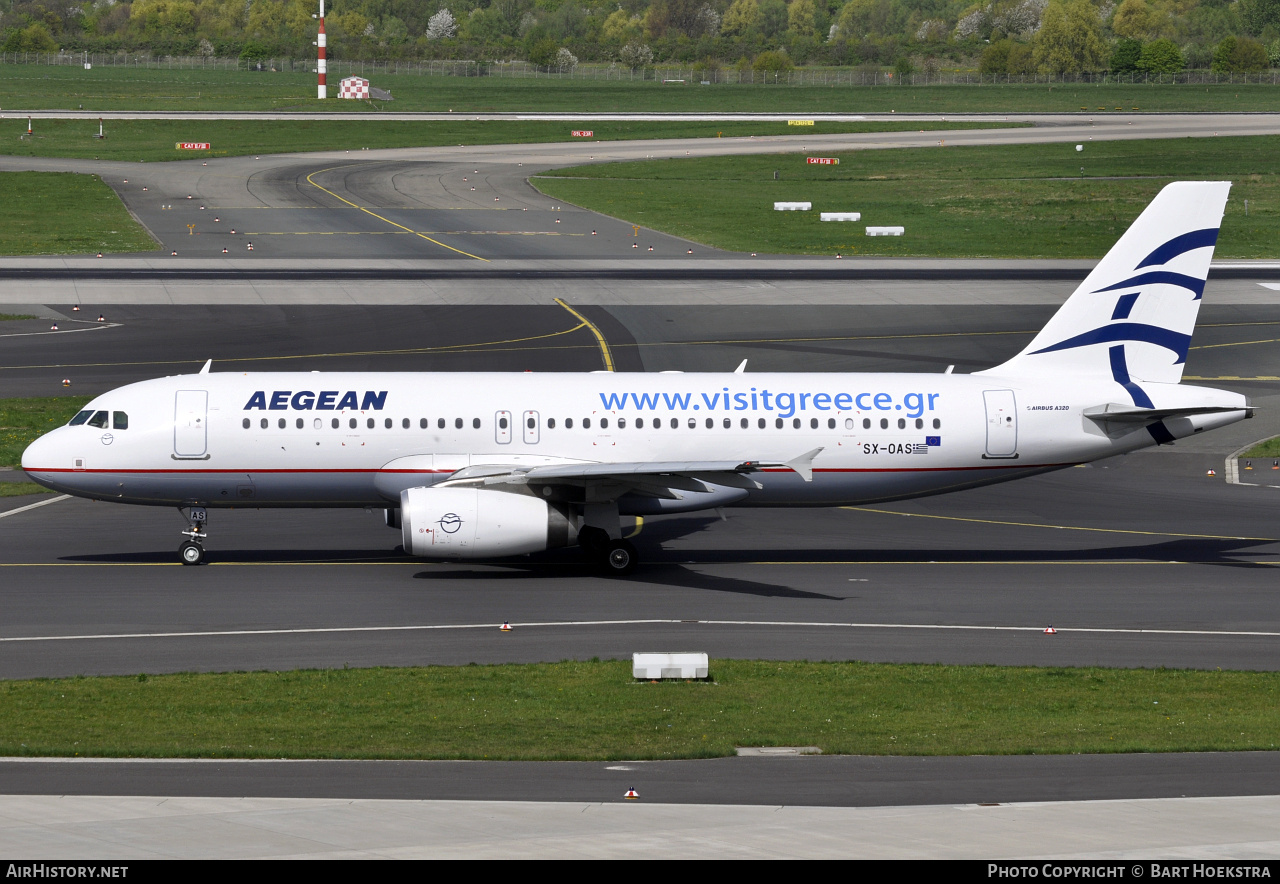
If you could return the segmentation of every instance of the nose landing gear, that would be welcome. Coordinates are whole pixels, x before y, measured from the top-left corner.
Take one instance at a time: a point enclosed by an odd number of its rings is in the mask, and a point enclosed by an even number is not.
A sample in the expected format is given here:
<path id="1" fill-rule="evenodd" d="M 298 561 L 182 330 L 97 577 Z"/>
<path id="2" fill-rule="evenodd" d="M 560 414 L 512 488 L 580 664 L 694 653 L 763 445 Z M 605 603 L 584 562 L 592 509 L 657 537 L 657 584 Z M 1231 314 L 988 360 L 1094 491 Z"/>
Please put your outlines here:
<path id="1" fill-rule="evenodd" d="M 179 554 L 182 564 L 189 566 L 202 564 L 205 559 L 205 551 L 201 542 L 208 535 L 203 531 L 208 518 L 206 512 L 203 508 L 191 507 L 188 512 L 189 529 L 180 533 L 190 538 L 179 545 Z"/>

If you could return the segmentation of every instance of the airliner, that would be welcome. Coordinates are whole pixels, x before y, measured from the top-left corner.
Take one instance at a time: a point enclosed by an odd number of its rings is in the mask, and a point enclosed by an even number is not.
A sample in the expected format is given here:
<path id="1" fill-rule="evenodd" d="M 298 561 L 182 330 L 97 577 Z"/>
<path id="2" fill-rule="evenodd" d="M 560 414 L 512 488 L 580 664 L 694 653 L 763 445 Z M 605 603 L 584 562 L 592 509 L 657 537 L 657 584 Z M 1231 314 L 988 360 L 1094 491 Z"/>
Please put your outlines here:
<path id="1" fill-rule="evenodd" d="M 974 373 L 750 373 L 743 369 L 722 373 L 255 373 L 202 371 L 130 384 L 95 398 L 66 425 L 37 438 L 23 453 L 23 468 L 32 479 L 56 491 L 100 501 L 179 508 L 188 523 L 178 553 L 184 565 L 203 563 L 209 510 L 253 507 L 373 507 L 385 510 L 387 526 L 399 529 L 406 555 L 445 560 L 505 557 L 576 545 L 608 573 L 624 575 L 637 565 L 637 551 L 621 534 L 622 517 L 750 507 L 829 507 L 920 497 L 1022 478 L 1166 443 L 1253 416 L 1249 401 L 1238 393 L 1180 383 L 1231 182 L 1174 182 L 1162 190 L 1025 349 L 999 366 Z"/>

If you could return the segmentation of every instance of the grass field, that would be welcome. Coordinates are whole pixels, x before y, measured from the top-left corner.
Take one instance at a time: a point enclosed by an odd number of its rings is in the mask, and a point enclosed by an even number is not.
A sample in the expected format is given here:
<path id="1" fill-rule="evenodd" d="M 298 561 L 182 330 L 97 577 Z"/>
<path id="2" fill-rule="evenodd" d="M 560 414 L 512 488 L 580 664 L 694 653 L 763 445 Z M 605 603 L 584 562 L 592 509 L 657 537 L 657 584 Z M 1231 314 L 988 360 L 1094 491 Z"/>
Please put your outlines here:
<path id="1" fill-rule="evenodd" d="M 1280 458 L 1280 437 L 1276 437 L 1260 442 L 1249 449 L 1240 457 L 1247 458 Z"/>
<path id="2" fill-rule="evenodd" d="M 88 401 L 88 397 L 65 397 L 0 399 L 0 467 L 20 467 L 22 451 L 38 436 L 66 423 Z"/>
<path id="3" fill-rule="evenodd" d="M 23 496 L 35 494 L 45 494 L 54 493 L 36 483 L 24 482 L 0 482 L 0 498 L 7 497 Z"/>
<path id="4" fill-rule="evenodd" d="M 1217 258 L 1275 257 L 1280 250 L 1280 178 L 1271 159 L 1280 151 L 1280 137 L 1252 137 L 1087 143 L 1082 153 L 1069 144 L 939 148 L 840 153 L 838 166 L 807 165 L 801 155 L 756 156 L 661 160 L 584 166 L 548 172 L 533 183 L 550 196 L 642 225 L 726 249 L 772 253 L 978 257 L 1100 258 L 1164 184 L 1173 179 L 1229 179 L 1235 181 L 1216 251 Z M 817 218 L 820 211 L 861 211 L 859 223 L 823 223 Z M 866 237 L 866 225 L 903 225 L 907 231 L 903 237 Z M 773 201 L 812 200 L 812 212 L 774 212 Z"/>
<path id="5" fill-rule="evenodd" d="M 130 215 L 114 192 L 96 176 L 66 173 L 22 172 L 0 172 L 0 255 L 27 255 L 146 251 L 155 249 L 158 245 Z"/>
<path id="6" fill-rule="evenodd" d="M 818 745 L 825 753 L 922 755 L 1192 751 L 1274 749 L 1280 729 L 1280 673 L 984 667 L 747 661 L 712 661 L 713 683 L 634 683 L 627 662 L 200 674 L 0 682 L 0 753 L 7 755 L 60 755 L 349 758 L 598 759 L 691 758 L 730 755 L 735 746 Z"/>
<path id="7" fill-rule="evenodd" d="M 1115 107 L 1148 111 L 1274 111 L 1280 87 L 1265 85 L 1148 85 L 866 86 L 664 85 L 655 82 L 454 77 L 383 74 L 367 74 L 373 85 L 393 92 L 395 102 L 379 103 L 384 110 L 441 112 L 534 111 L 597 112 L 684 111 L 906 113 L 1080 112 L 1113 113 Z M 315 74 L 236 71 L 162 70 L 97 66 L 89 71 L 70 66 L 4 65 L 0 67 L 0 106 L 6 111 L 50 109 L 186 111 L 211 110 L 378 112 L 372 104 L 335 99 L 315 100 Z"/>
<path id="8" fill-rule="evenodd" d="M 97 139 L 98 122 L 86 120 L 36 120 L 32 136 L 26 137 L 27 118 L 0 120 L 0 155 L 58 157 L 137 161 L 189 160 L 203 157 L 330 150 L 345 150 L 482 144 L 605 141 L 668 138 L 754 136 L 1008 127 L 1018 125 L 1005 123 L 929 122 L 816 123 L 801 130 L 781 122 L 592 122 L 593 139 L 573 138 L 574 123 L 525 121 L 351 121 L 278 121 L 254 120 L 160 121 L 150 120 L 106 121 L 106 139 Z M 175 142 L 211 143 L 211 151 L 176 150 Z"/>

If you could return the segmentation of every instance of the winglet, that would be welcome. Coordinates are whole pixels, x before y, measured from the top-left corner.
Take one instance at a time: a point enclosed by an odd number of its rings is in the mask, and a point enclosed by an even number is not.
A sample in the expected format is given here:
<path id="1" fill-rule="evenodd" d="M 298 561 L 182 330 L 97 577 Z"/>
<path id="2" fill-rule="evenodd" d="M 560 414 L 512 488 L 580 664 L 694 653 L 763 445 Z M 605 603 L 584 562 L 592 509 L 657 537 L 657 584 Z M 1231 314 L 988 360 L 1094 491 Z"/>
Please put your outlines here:
<path id="1" fill-rule="evenodd" d="M 824 450 L 823 446 L 812 450 L 792 460 L 786 462 L 785 465 L 801 476 L 805 482 L 811 482 L 813 478 L 812 471 L 812 464 L 817 455 Z"/>
<path id="2" fill-rule="evenodd" d="M 199 372 L 200 375 L 204 375 L 209 374 L 211 369 L 212 359 L 208 359 Z"/>
<path id="3" fill-rule="evenodd" d="M 744 359 L 738 366 L 734 371 L 735 374 L 741 374 L 745 372 L 746 364 L 747 366 L 748 359 Z"/>

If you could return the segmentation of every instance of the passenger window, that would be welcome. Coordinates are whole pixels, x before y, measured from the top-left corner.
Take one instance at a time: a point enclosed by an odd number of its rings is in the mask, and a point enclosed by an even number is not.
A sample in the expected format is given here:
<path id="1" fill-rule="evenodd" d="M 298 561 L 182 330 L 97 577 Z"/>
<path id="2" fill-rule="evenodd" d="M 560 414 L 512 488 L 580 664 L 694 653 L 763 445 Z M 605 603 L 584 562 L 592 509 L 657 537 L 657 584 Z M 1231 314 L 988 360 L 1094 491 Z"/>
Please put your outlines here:
<path id="1" fill-rule="evenodd" d="M 775 428 L 781 429 L 784 423 L 782 418 L 776 418 L 775 421 Z"/>
<path id="2" fill-rule="evenodd" d="M 349 429 L 357 429 L 357 420 L 353 417 L 349 419 Z"/>
<path id="3" fill-rule="evenodd" d="M 331 425 L 333 429 L 338 429 L 340 425 L 339 419 L 335 417 L 331 420 Z"/>
<path id="4" fill-rule="evenodd" d="M 313 421 L 313 429 L 317 430 L 321 430 L 323 426 L 323 421 L 319 418 L 315 418 Z"/>
<path id="5" fill-rule="evenodd" d="M 286 429 L 286 419 L 282 417 L 278 419 L 278 429 Z"/>
<path id="6" fill-rule="evenodd" d="M 556 418 L 549 418 L 547 422 L 547 429 L 555 429 L 556 425 Z"/>
<path id="7" fill-rule="evenodd" d="M 265 417 L 260 420 L 260 428 L 265 430 L 268 426 L 268 421 Z"/>
<path id="8" fill-rule="evenodd" d="M 868 418 L 863 418 L 863 429 L 870 429 L 871 425 L 871 420 Z M 852 429 L 850 421 L 846 421 L 846 426 Z"/>
<path id="9" fill-rule="evenodd" d="M 407 418 L 402 418 L 402 429 L 410 429 L 410 420 Z"/>
<path id="10" fill-rule="evenodd" d="M 120 430 L 127 430 L 129 425 L 129 421 L 127 413 L 120 411 L 114 411 L 112 416 L 113 420 L 113 429 Z"/>
<path id="11" fill-rule="evenodd" d="M 828 429 L 835 429 L 836 425 L 836 420 L 833 418 L 828 418 Z M 852 420 L 849 421 L 849 428 L 852 429 Z"/>
<path id="12" fill-rule="evenodd" d="M 905 429 L 906 425 L 906 420 L 902 418 L 898 418 L 897 425 L 898 429 Z"/>
<path id="13" fill-rule="evenodd" d="M 793 429 L 799 429 L 801 425 L 801 420 L 798 418 L 793 418 Z"/>
<path id="14" fill-rule="evenodd" d="M 420 429 L 428 429 L 428 419 L 422 417 L 419 422 Z"/>
<path id="15" fill-rule="evenodd" d="M 766 429 L 766 420 L 762 417 L 758 419 L 758 429 Z"/>
<path id="16" fill-rule="evenodd" d="M 726 429 L 730 429 L 732 424 L 731 418 L 724 418 L 723 423 L 723 427 Z"/>
<path id="17" fill-rule="evenodd" d="M 505 417 L 501 417 L 499 420 L 499 428 L 504 430 L 508 428 L 508 419 Z"/>
<path id="18" fill-rule="evenodd" d="M 608 418 L 601 418 L 599 422 L 601 429 L 607 429 L 609 425 Z"/>
<path id="19" fill-rule="evenodd" d="M 915 423 L 915 429 L 922 429 L 924 425 L 923 419 L 916 418 Z"/>
<path id="20" fill-rule="evenodd" d="M 638 429 L 644 429 L 644 420 L 641 416 L 635 419 L 635 427 Z"/>
<path id="21" fill-rule="evenodd" d="M 709 417 L 705 421 L 705 426 L 708 430 L 714 428 L 714 419 Z"/>
<path id="22" fill-rule="evenodd" d="M 619 417 L 617 421 L 617 425 L 619 429 L 625 429 L 626 425 L 626 421 L 625 417 Z"/>
<path id="23" fill-rule="evenodd" d="M 848 431 L 854 429 L 854 420 L 851 418 L 846 418 L 845 423 L 845 427 Z M 864 420 L 864 428 L 869 427 L 870 423 L 869 420 Z"/>
<path id="24" fill-rule="evenodd" d="M 690 417 L 688 420 L 688 425 L 690 429 L 695 429 L 697 425 L 697 422 L 695 418 Z"/>
<path id="25" fill-rule="evenodd" d="M 389 418 L 384 418 L 384 429 L 391 429 L 393 426 L 393 420 Z"/>
<path id="26" fill-rule="evenodd" d="M 679 420 L 674 417 L 670 419 L 670 425 L 671 429 L 679 429 Z"/>
<path id="27" fill-rule="evenodd" d="M 889 424 L 888 419 L 882 418 L 880 422 L 880 429 L 887 429 Z"/>
<path id="28" fill-rule="evenodd" d="M 444 429 L 446 426 L 446 420 L 443 418 L 439 418 L 437 422 L 438 429 Z"/>
<path id="29" fill-rule="evenodd" d="M 374 419 L 370 417 L 366 419 L 366 424 L 368 429 L 373 429 L 375 425 Z"/>
<path id="30" fill-rule="evenodd" d="M 455 419 L 455 429 L 463 429 L 463 419 L 459 417 Z"/>
<path id="31" fill-rule="evenodd" d="M 591 418 L 584 418 L 582 421 L 582 425 L 584 429 L 591 429 Z"/>
<path id="32" fill-rule="evenodd" d="M 107 411 L 97 411 L 88 421 L 88 425 L 97 428 L 106 428 L 108 423 L 108 415 Z"/>
<path id="33" fill-rule="evenodd" d="M 935 429 L 939 429 L 941 424 L 940 419 L 935 418 L 932 422 L 932 427 Z"/>
<path id="34" fill-rule="evenodd" d="M 573 418 L 569 418 L 565 420 L 565 425 L 566 429 L 573 429 Z"/>
<path id="35" fill-rule="evenodd" d="M 811 429 L 818 429 L 818 418 L 811 418 L 810 425 Z"/>
<path id="36" fill-rule="evenodd" d="M 250 426 L 250 419 L 246 417 L 242 421 L 242 427 L 247 430 Z"/>
<path id="37" fill-rule="evenodd" d="M 477 418 L 473 418 L 472 425 L 474 429 L 481 429 L 481 419 Z"/>
<path id="38" fill-rule="evenodd" d="M 76 414 L 69 423 L 69 426 L 76 426 L 84 424 L 89 418 L 93 414 L 93 410 L 83 410 Z"/>
<path id="39" fill-rule="evenodd" d="M 296 419 L 296 429 L 304 429 L 304 419 L 300 417 Z"/>
<path id="40" fill-rule="evenodd" d="M 740 425 L 743 430 L 748 429 L 749 425 L 749 420 L 745 417 L 741 419 Z"/>

